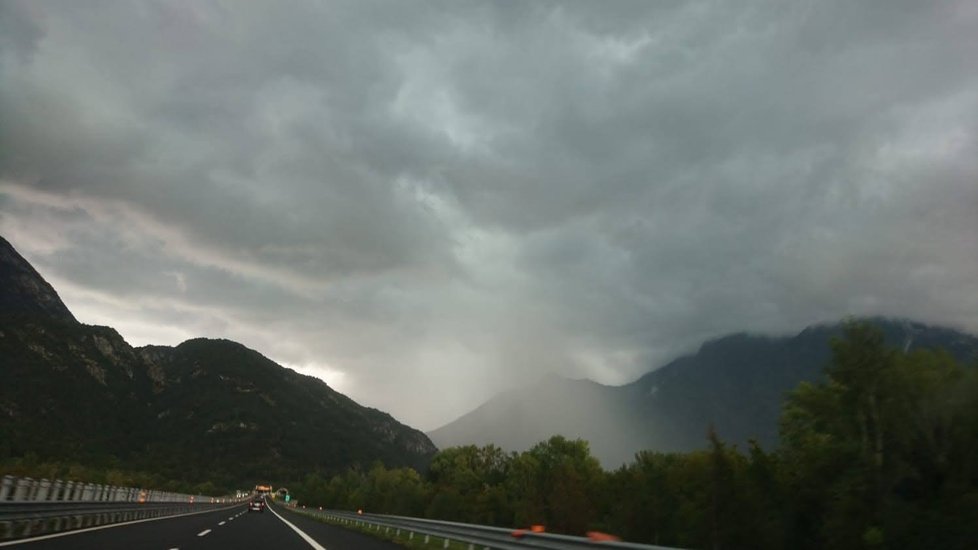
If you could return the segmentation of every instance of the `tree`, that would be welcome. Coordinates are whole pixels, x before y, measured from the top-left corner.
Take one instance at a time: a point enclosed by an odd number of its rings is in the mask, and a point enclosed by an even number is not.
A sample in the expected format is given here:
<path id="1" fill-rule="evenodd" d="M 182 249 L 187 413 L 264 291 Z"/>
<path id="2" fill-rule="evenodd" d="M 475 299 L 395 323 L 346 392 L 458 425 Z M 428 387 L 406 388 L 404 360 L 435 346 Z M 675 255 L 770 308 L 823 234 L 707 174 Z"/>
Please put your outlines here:
<path id="1" fill-rule="evenodd" d="M 845 326 L 843 337 L 832 341 L 833 360 L 826 370 L 829 379 L 822 384 L 803 383 L 789 396 L 782 414 L 782 460 L 789 468 L 785 473 L 786 490 L 793 495 L 792 520 L 789 526 L 794 544 L 801 548 L 829 545 L 848 547 L 857 546 L 869 530 L 878 528 L 881 521 L 881 507 L 885 492 L 882 472 L 886 450 L 888 422 L 886 407 L 891 396 L 888 377 L 893 373 L 894 354 L 884 346 L 882 333 L 861 323 Z"/>
<path id="2" fill-rule="evenodd" d="M 465 446 L 446 449 L 437 454 L 429 467 L 428 478 L 431 483 L 432 499 L 428 511 L 438 517 L 489 524 L 506 524 L 512 522 L 512 515 L 503 485 L 508 474 L 511 457 L 494 444 L 481 447 Z"/>
<path id="3" fill-rule="evenodd" d="M 832 342 L 833 358 L 826 371 L 829 380 L 819 384 L 804 383 L 790 394 L 782 414 L 782 446 L 779 452 L 785 495 L 790 495 L 788 531 L 791 545 L 798 548 L 887 546 L 905 548 L 951 547 L 971 536 L 960 527 L 978 522 L 975 488 L 978 445 L 976 427 L 978 392 L 973 389 L 974 370 L 966 372 L 945 352 L 922 350 L 905 353 L 886 347 L 881 332 L 864 324 L 847 325 L 843 337 Z M 948 523 L 948 516 L 962 519 Z"/>
<path id="4" fill-rule="evenodd" d="M 515 519 L 518 523 L 529 524 L 540 523 L 560 532 L 583 534 L 591 523 L 598 520 L 597 502 L 604 473 L 596 459 L 591 456 L 588 444 L 583 440 L 568 440 L 561 436 L 553 436 L 548 441 L 539 443 L 527 451 L 514 458 L 507 485 L 513 498 Z"/>

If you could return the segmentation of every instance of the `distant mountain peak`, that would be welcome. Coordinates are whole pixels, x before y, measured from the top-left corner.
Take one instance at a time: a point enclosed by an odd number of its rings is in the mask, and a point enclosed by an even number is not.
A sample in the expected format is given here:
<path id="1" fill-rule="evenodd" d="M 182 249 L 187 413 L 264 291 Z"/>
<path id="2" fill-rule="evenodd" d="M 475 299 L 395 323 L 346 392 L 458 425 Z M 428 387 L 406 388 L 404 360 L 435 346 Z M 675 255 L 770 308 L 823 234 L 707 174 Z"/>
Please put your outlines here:
<path id="1" fill-rule="evenodd" d="M 5 314 L 24 315 L 54 319 L 62 321 L 78 322 L 62 301 L 55 290 L 7 240 L 0 236 L 0 312 Z"/>

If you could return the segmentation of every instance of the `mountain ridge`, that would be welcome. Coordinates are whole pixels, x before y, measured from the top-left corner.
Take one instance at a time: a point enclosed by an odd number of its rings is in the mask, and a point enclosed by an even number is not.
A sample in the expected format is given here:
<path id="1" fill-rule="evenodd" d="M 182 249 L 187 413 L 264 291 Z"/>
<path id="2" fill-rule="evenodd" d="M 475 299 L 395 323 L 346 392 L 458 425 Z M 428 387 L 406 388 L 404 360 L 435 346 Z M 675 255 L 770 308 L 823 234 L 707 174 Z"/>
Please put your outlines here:
<path id="1" fill-rule="evenodd" d="M 283 367 L 257 351 L 228 339 L 193 338 L 174 346 L 130 346 L 114 328 L 80 324 L 45 280 L 5 239 L 0 244 L 0 280 L 12 283 L 0 288 L 0 360 L 5 381 L 0 386 L 0 461 L 31 456 L 38 460 L 74 461 L 87 466 L 116 467 L 121 463 L 135 470 L 155 472 L 169 480 L 211 481 L 229 488 L 251 479 L 293 479 L 310 472 L 336 473 L 352 466 L 366 467 L 378 460 L 390 466 L 424 468 L 436 449 L 424 433 L 401 423 L 388 413 L 360 405 L 321 380 Z"/>
<path id="2" fill-rule="evenodd" d="M 41 276 L 25 258 L 19 254 L 9 241 L 0 236 L 0 266 L 4 266 L 0 271 L 0 312 L 30 316 L 46 317 L 71 322 L 77 322 L 74 316 L 64 304 L 53 287 Z"/>
<path id="3" fill-rule="evenodd" d="M 511 451 L 521 451 L 555 434 L 588 440 L 594 453 L 606 467 L 615 467 L 630 460 L 638 450 L 688 451 L 705 446 L 707 432 L 712 425 L 723 439 L 744 447 L 752 439 L 771 447 L 778 441 L 778 423 L 783 397 L 801 382 L 821 380 L 830 356 L 829 339 L 842 333 L 842 322 L 814 324 L 792 335 L 780 336 L 739 332 L 705 341 L 695 352 L 678 357 L 628 383 L 616 387 L 566 379 L 560 385 L 543 380 L 534 385 L 499 393 L 464 415 L 428 433 L 438 447 L 493 443 Z M 890 344 L 905 349 L 941 347 L 966 364 L 978 361 L 978 337 L 951 328 L 927 325 L 913 320 L 878 317 L 850 318 L 879 326 Z M 582 414 L 580 402 L 588 402 L 601 411 L 597 418 Z"/>

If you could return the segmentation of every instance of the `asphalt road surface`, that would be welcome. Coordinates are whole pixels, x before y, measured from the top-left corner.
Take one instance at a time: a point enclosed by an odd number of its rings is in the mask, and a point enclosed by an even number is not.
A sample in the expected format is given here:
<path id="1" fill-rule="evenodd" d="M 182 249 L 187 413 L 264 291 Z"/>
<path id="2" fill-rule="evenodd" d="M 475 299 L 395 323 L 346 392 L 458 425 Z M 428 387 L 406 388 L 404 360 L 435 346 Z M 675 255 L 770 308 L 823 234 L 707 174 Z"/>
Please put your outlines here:
<path id="1" fill-rule="evenodd" d="M 37 538 L 15 543 L 10 548 L 29 550 L 53 549 L 58 550 L 127 550 L 131 549 L 170 550 L 237 549 L 266 548 L 280 550 L 388 550 L 404 548 L 394 544 L 316 521 L 278 506 L 271 506 L 263 512 L 249 512 L 245 503 L 228 508 L 191 515 L 124 524 L 46 538 Z"/>

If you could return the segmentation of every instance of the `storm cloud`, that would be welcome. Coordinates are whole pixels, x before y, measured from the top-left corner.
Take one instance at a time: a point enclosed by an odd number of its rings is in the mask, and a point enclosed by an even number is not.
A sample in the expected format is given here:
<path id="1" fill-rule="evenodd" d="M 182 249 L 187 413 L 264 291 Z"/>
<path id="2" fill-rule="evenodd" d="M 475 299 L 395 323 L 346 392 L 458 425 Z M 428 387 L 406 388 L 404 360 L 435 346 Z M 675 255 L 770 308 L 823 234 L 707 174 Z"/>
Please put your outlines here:
<path id="1" fill-rule="evenodd" d="M 132 344 L 174 344 L 196 335 L 234 339 L 422 429 L 433 429 L 474 407 L 493 393 L 550 373 L 624 383 L 711 338 L 732 331 L 786 333 L 848 315 L 902 316 L 978 332 L 978 3 L 958 2 L 457 2 L 0 2 L 0 231 L 52 282 L 80 321 L 115 326 Z"/>

